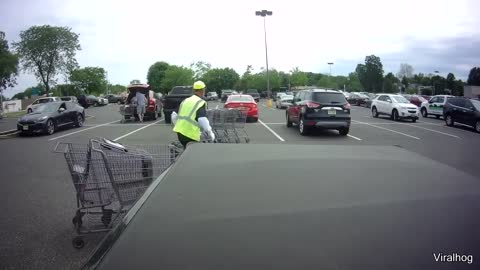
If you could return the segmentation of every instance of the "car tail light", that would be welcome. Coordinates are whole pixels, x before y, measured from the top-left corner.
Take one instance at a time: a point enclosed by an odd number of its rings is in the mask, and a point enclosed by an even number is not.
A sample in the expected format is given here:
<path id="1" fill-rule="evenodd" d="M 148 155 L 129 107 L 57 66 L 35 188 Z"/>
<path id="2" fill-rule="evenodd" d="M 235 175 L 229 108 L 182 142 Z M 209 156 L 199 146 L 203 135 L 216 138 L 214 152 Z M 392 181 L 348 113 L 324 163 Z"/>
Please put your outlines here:
<path id="1" fill-rule="evenodd" d="M 251 108 L 255 108 L 253 109 L 257 108 L 257 103 L 256 105 L 255 103 L 251 105 Z"/>
<path id="2" fill-rule="evenodd" d="M 348 110 L 346 109 L 351 109 L 351 105 L 348 103 L 347 103 L 343 105 L 343 109 Z"/>
<path id="3" fill-rule="evenodd" d="M 306 106 L 309 108 L 316 108 L 320 107 L 320 104 L 312 102 L 306 102 Z"/>
<path id="4" fill-rule="evenodd" d="M 155 100 L 153 99 L 149 99 L 149 105 L 155 105 Z"/>

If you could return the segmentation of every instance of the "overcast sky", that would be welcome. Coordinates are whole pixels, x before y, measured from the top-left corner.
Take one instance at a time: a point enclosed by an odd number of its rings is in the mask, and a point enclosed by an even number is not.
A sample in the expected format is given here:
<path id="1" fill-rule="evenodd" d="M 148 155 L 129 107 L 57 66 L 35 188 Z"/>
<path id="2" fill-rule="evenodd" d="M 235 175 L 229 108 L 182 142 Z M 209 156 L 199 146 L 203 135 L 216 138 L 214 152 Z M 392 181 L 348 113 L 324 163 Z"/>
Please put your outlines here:
<path id="1" fill-rule="evenodd" d="M 188 65 L 192 62 L 201 60 L 211 63 L 213 67 L 232 67 L 241 75 L 249 64 L 257 71 L 265 65 L 263 18 L 255 16 L 255 10 L 267 9 L 273 11 L 273 16 L 267 18 L 267 30 L 269 66 L 278 70 L 288 71 L 297 66 L 304 71 L 329 73 L 327 62 L 333 62 L 332 75 L 345 75 L 354 70 L 357 64 L 363 62 L 366 55 L 374 54 L 381 57 L 386 72 L 397 72 L 401 62 L 412 64 L 415 72 L 431 73 L 438 69 L 443 76 L 452 71 L 457 78 L 465 79 L 471 67 L 480 65 L 480 0 L 405 0 L 401 1 L 375 0 L 348 1 L 344 0 L 306 0 L 284 1 L 240 0 L 236 1 L 194 0 L 157 1 L 137 0 L 120 1 L 86 0 L 81 1 L 63 0 L 0 0 L 0 31 L 5 31 L 8 41 L 18 41 L 20 31 L 34 25 L 46 24 L 71 27 L 74 32 L 79 33 L 82 50 L 78 52 L 77 57 L 80 66 L 100 66 L 108 70 L 108 78 L 112 83 L 127 84 L 133 79 L 139 79 L 145 83 L 148 67 L 158 60 L 178 65 Z M 16 87 L 5 92 L 8 97 L 37 83 L 33 75 L 21 74 Z"/>

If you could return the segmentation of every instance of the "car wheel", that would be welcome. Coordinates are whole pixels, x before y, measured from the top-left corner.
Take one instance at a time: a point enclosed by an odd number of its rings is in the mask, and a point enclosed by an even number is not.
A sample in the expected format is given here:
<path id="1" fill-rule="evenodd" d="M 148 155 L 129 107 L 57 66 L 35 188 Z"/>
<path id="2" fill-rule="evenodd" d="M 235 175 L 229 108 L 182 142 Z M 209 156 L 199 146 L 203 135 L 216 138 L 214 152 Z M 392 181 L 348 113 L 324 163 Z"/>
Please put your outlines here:
<path id="1" fill-rule="evenodd" d="M 359 101 L 358 100 L 356 105 L 358 106 L 361 106 L 361 102 Z"/>
<path id="2" fill-rule="evenodd" d="M 29 114 L 33 112 L 33 110 L 29 108 L 27 111 L 28 115 Z"/>
<path id="3" fill-rule="evenodd" d="M 339 134 L 343 136 L 346 136 L 349 132 L 349 128 L 341 128 L 343 129 L 339 129 Z"/>
<path id="4" fill-rule="evenodd" d="M 152 115 L 152 118 L 154 121 L 157 120 L 157 116 L 158 116 L 156 112 L 156 108 Z"/>
<path id="5" fill-rule="evenodd" d="M 55 131 L 55 125 L 53 121 L 54 120 L 49 119 L 46 124 L 46 127 L 45 132 L 49 135 L 53 134 Z"/>
<path id="6" fill-rule="evenodd" d="M 258 122 L 258 118 L 253 118 L 252 121 L 254 122 Z"/>
<path id="7" fill-rule="evenodd" d="M 440 117 L 440 115 L 436 115 L 436 119 L 439 119 Z"/>
<path id="8" fill-rule="evenodd" d="M 161 109 L 158 113 L 158 117 L 161 118 L 162 116 L 162 114 Z"/>
<path id="9" fill-rule="evenodd" d="M 84 122 L 84 118 L 82 114 L 78 114 L 77 117 L 75 124 L 76 127 L 82 127 Z"/>
<path id="10" fill-rule="evenodd" d="M 452 126 L 454 125 L 454 121 L 451 115 L 446 115 L 445 120 L 447 126 Z M 478 122 L 477 123 L 478 125 Z"/>
<path id="11" fill-rule="evenodd" d="M 399 117 L 398 112 L 395 108 L 392 112 L 392 118 L 394 121 L 398 121 L 400 120 Z"/>
<path id="12" fill-rule="evenodd" d="M 164 113 L 165 121 L 166 124 L 171 124 L 171 114 L 169 113 Z"/>
<path id="13" fill-rule="evenodd" d="M 426 108 L 422 108 L 421 111 L 422 116 L 426 118 L 427 116 L 428 118 L 428 114 Z"/>
<path id="14" fill-rule="evenodd" d="M 308 127 L 306 127 L 304 122 L 303 115 L 300 119 L 299 124 L 299 130 L 300 134 L 304 136 L 307 135 L 308 135 Z"/>
<path id="15" fill-rule="evenodd" d="M 374 118 L 378 118 L 378 112 L 376 107 L 374 106 L 372 109 L 372 115 Z"/>
<path id="16" fill-rule="evenodd" d="M 121 105 L 121 101 L 117 101 L 117 104 L 120 105 Z"/>
<path id="17" fill-rule="evenodd" d="M 480 133 L 480 121 L 477 121 L 475 126 L 475 130 L 479 133 Z"/>
<path id="18" fill-rule="evenodd" d="M 289 114 L 287 112 L 286 115 L 286 126 L 288 127 L 292 127 L 293 124 L 292 123 L 290 120 Z"/>
<path id="19" fill-rule="evenodd" d="M 412 122 L 415 123 L 417 119 L 416 118 L 412 118 Z"/>

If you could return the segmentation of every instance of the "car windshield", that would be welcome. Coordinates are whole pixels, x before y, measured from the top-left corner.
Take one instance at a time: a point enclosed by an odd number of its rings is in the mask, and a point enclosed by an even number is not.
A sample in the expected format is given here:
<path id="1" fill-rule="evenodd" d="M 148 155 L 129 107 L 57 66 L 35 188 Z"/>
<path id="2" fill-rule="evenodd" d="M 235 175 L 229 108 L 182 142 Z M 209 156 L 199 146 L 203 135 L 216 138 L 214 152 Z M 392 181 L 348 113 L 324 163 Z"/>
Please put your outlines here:
<path id="1" fill-rule="evenodd" d="M 478 111 L 480 111 L 480 101 L 478 100 L 470 99 L 472 100 L 470 100 L 473 105 L 476 109 Z"/>
<path id="2" fill-rule="evenodd" d="M 45 113 L 54 112 L 59 109 L 59 105 L 55 103 L 47 103 L 40 105 L 35 108 L 34 111 L 38 113 Z"/>
<path id="3" fill-rule="evenodd" d="M 253 102 L 254 100 L 251 96 L 245 95 L 241 95 L 243 96 L 230 96 L 228 100 L 230 102 Z"/>
<path id="4" fill-rule="evenodd" d="M 345 96 L 340 93 L 320 92 L 314 92 L 312 95 L 312 100 L 321 103 L 331 103 L 335 104 L 346 103 L 346 101 Z"/>
<path id="5" fill-rule="evenodd" d="M 294 96 L 293 98 L 293 95 L 285 95 L 281 97 L 281 100 L 284 101 L 293 100 Z"/>
<path id="6" fill-rule="evenodd" d="M 410 101 L 405 98 L 406 97 L 400 96 L 391 96 L 393 100 L 397 103 L 410 103 Z"/>

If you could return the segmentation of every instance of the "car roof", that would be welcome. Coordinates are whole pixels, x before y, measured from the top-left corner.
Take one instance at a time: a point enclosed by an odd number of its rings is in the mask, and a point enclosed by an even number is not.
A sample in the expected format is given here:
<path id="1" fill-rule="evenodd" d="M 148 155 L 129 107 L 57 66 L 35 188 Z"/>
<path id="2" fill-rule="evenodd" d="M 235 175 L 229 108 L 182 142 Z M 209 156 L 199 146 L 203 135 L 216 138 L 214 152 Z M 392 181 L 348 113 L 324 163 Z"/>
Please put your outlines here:
<path id="1" fill-rule="evenodd" d="M 199 144 L 191 144 L 166 173 L 156 179 L 125 219 L 109 233 L 86 266 L 100 270 L 129 269 L 194 269 L 302 269 L 353 268 L 360 262 L 363 266 L 379 265 L 378 257 L 406 265 L 397 269 L 407 269 L 414 265 L 425 265 L 426 259 L 418 254 L 429 254 L 440 245 L 457 242 L 457 250 L 479 251 L 478 239 L 466 233 L 449 233 L 480 226 L 477 209 L 470 206 L 480 204 L 480 182 L 473 176 L 416 153 L 395 146 L 329 145 L 260 144 Z M 409 261 L 397 260 L 399 251 Z M 204 157 L 223 157 L 213 161 Z"/>
<path id="2" fill-rule="evenodd" d="M 237 97 L 249 97 L 253 99 L 254 98 L 250 95 L 246 94 L 237 94 L 233 95 L 230 95 L 229 98 L 230 99 Z"/>
<path id="3" fill-rule="evenodd" d="M 326 89 L 309 89 L 304 91 L 309 91 L 317 93 L 335 93 L 342 94 L 342 93 L 336 90 Z"/>

